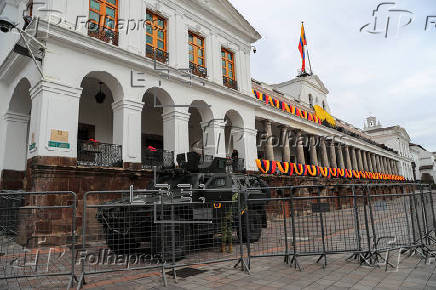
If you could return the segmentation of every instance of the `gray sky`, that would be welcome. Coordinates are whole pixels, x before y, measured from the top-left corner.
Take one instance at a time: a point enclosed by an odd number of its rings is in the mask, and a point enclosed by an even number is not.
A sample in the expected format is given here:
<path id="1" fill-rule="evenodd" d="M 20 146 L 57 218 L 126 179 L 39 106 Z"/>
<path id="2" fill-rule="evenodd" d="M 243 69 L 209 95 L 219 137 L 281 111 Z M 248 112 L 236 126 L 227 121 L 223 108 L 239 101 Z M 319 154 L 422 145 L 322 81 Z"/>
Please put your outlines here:
<path id="1" fill-rule="evenodd" d="M 383 34 L 373 34 L 360 30 L 363 25 L 374 22 L 373 12 L 381 2 L 370 0 L 349 1 L 341 0 L 305 0 L 301 1 L 291 0 L 230 0 L 245 18 L 259 31 L 263 38 L 256 44 L 257 53 L 252 56 L 252 75 L 255 79 L 269 83 L 276 83 L 288 80 L 296 76 L 297 70 L 302 65 L 298 49 L 301 21 L 304 21 L 310 56 L 314 73 L 318 75 L 330 91 L 328 99 L 333 115 L 362 129 L 365 118 L 371 114 L 376 116 L 384 126 L 400 125 L 407 130 L 413 142 L 423 145 L 427 150 L 436 151 L 436 29 L 434 23 L 425 31 L 427 16 L 435 16 L 432 21 L 436 22 L 436 0 L 410 0 L 396 1 L 396 6 L 388 6 L 379 12 L 377 30 L 385 31 L 387 15 L 391 16 L 388 39 Z M 414 13 L 400 12 L 387 12 L 388 9 L 403 9 Z M 397 29 L 398 25 L 406 24 L 410 17 L 414 17 L 410 24 Z"/>

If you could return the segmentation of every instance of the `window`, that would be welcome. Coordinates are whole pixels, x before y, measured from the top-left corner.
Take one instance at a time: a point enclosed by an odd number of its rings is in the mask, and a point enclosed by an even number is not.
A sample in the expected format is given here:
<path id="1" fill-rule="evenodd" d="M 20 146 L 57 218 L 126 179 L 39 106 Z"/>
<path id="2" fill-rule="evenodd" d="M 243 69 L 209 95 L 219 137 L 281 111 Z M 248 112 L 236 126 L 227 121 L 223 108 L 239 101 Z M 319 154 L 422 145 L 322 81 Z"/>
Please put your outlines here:
<path id="1" fill-rule="evenodd" d="M 309 95 L 309 102 L 310 106 L 313 106 L 313 97 L 310 93 Z"/>
<path id="2" fill-rule="evenodd" d="M 207 71 L 205 61 L 204 38 L 193 33 L 189 31 L 189 56 L 190 66 L 191 72 L 195 75 L 202 77 L 207 77 Z"/>
<path id="3" fill-rule="evenodd" d="M 234 60 L 234 54 L 223 47 L 221 51 L 222 55 L 222 60 L 223 80 L 223 84 L 227 87 L 237 90 L 237 85 L 235 77 Z"/>
<path id="4" fill-rule="evenodd" d="M 90 0 L 89 19 L 88 34 L 93 37 L 95 37 L 106 42 L 112 42 L 113 45 L 118 45 L 118 0 Z"/>
<path id="5" fill-rule="evenodd" d="M 168 59 L 167 48 L 167 21 L 163 18 L 149 10 L 147 10 L 146 15 L 146 56 L 157 60 L 161 62 L 166 63 Z"/>

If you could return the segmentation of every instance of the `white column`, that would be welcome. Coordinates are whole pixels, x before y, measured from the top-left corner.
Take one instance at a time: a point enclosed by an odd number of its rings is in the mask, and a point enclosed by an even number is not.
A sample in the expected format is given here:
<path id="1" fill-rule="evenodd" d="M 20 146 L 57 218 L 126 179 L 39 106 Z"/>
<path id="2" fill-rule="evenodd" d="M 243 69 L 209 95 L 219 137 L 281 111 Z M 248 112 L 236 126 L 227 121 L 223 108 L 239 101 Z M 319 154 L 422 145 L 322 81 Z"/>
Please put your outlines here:
<path id="1" fill-rule="evenodd" d="M 132 100 L 125 99 L 112 103 L 113 114 L 113 144 L 122 145 L 122 154 L 124 163 L 141 163 L 141 115 L 144 103 Z"/>
<path id="2" fill-rule="evenodd" d="M 145 20 L 145 13 L 146 9 L 143 1 L 123 1 L 120 6 L 119 19 L 123 19 L 123 29 L 119 29 L 119 46 L 133 53 L 145 56 L 145 44 L 146 40 L 145 27 L 144 22 L 138 20 Z"/>
<path id="3" fill-rule="evenodd" d="M 212 120 L 209 122 L 202 122 L 201 125 L 203 133 L 203 137 L 204 155 L 210 155 L 218 157 L 226 157 L 225 136 L 225 122 L 222 120 Z"/>
<path id="4" fill-rule="evenodd" d="M 1 182 L 1 173 L 4 167 L 4 152 L 6 144 L 6 123 L 3 118 L 0 118 L 0 184 Z"/>
<path id="5" fill-rule="evenodd" d="M 170 56 L 169 54 L 170 61 L 175 56 L 175 63 L 176 68 L 181 69 L 189 69 L 189 62 L 188 39 L 188 31 L 187 26 L 184 20 L 182 15 L 177 14 L 175 17 L 175 34 L 174 38 L 175 40 L 174 44 L 169 43 L 170 46 L 173 45 L 176 47 L 174 49 L 170 49 Z"/>
<path id="6" fill-rule="evenodd" d="M 249 66 L 250 68 L 250 50 L 241 49 L 237 55 L 236 61 L 240 63 L 239 69 L 240 73 L 241 74 L 237 75 L 238 88 L 240 92 L 247 94 L 251 96 L 251 80 Z"/>
<path id="7" fill-rule="evenodd" d="M 7 112 L 3 117 L 4 126 L 3 133 L 0 140 L 2 144 L 0 147 L 2 151 L 0 155 L 4 156 L 0 160 L 3 160 L 1 168 L 6 169 L 20 171 L 24 171 L 26 168 L 28 145 L 27 139 L 28 137 L 28 127 L 31 116 L 11 112 Z"/>
<path id="8" fill-rule="evenodd" d="M 189 152 L 189 129 L 188 122 L 189 124 L 190 113 L 183 111 L 178 108 L 173 108 L 175 109 L 171 111 L 162 115 L 163 119 L 163 133 L 164 149 L 168 151 L 173 151 L 175 155 Z"/>
<path id="9" fill-rule="evenodd" d="M 32 108 L 29 135 L 29 143 L 31 146 L 29 151 L 28 158 L 36 156 L 51 156 L 77 158 L 77 139 L 79 108 L 79 100 L 82 92 L 82 88 L 73 88 L 65 84 L 58 82 L 43 80 L 30 90 L 32 101 Z"/>
<path id="10" fill-rule="evenodd" d="M 289 136 L 289 132 L 287 127 L 283 126 L 282 128 L 281 126 L 281 142 L 283 147 L 282 148 L 282 161 L 286 162 L 290 162 L 290 149 Z"/>
<path id="11" fill-rule="evenodd" d="M 265 156 L 267 160 L 273 161 L 275 160 L 274 155 L 273 145 L 272 140 L 272 124 L 270 120 L 265 120 L 264 122 L 264 126 L 266 134 L 266 138 L 267 138 L 266 142 L 264 145 Z"/>
<path id="12" fill-rule="evenodd" d="M 256 138 L 257 130 L 249 128 L 239 129 L 240 128 L 234 129 L 232 127 L 232 133 L 233 137 L 234 147 L 239 153 L 239 158 L 244 158 L 246 170 L 251 171 L 257 171 L 257 166 L 255 162 L 257 158 L 257 153 Z"/>
<path id="13" fill-rule="evenodd" d="M 206 39 L 206 64 L 208 71 L 209 80 L 218 84 L 221 85 L 223 84 L 222 72 L 221 55 L 221 46 L 218 40 L 216 35 L 214 33 L 210 33 Z"/>

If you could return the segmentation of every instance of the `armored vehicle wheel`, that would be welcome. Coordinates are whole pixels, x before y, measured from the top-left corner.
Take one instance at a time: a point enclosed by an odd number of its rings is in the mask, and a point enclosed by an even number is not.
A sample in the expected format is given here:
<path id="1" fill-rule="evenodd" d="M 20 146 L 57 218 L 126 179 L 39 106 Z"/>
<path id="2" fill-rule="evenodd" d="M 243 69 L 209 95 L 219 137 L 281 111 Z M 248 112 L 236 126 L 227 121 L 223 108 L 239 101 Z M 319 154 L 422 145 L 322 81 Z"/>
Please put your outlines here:
<path id="1" fill-rule="evenodd" d="M 152 252 L 154 256 L 162 259 L 162 262 L 172 262 L 173 257 L 173 253 L 172 230 L 171 232 L 172 226 L 171 224 L 162 224 L 156 226 L 156 231 L 153 235 L 152 240 Z M 190 245 L 190 241 L 192 238 L 190 225 L 186 224 L 174 224 L 174 239 L 175 237 L 174 248 L 175 260 L 177 261 L 183 259 L 189 250 Z"/>
<path id="2" fill-rule="evenodd" d="M 140 244 L 134 238 L 129 236 L 129 234 L 124 234 L 120 233 L 110 230 L 106 230 L 106 242 L 109 248 L 116 253 L 122 253 L 131 252 L 139 248 Z"/>
<path id="3" fill-rule="evenodd" d="M 250 210 L 249 213 L 248 217 L 249 221 L 249 241 L 251 242 L 255 242 L 259 241 L 260 238 L 262 233 L 262 214 L 255 210 Z M 247 241 L 247 231 L 246 218 L 245 214 L 241 216 L 242 224 L 242 241 L 245 242 Z M 238 236 L 240 239 L 240 233 L 238 230 Z"/>

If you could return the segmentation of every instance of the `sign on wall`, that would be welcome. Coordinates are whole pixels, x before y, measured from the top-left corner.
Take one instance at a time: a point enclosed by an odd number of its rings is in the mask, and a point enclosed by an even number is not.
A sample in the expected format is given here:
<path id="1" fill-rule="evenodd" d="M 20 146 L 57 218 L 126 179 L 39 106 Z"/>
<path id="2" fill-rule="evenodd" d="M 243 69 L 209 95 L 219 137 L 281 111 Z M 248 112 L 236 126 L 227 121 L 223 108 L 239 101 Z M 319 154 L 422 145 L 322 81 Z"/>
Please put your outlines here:
<path id="1" fill-rule="evenodd" d="M 35 135 L 33 132 L 31 135 L 31 142 L 29 146 L 29 151 L 31 152 L 35 150 L 36 148 Z"/>
<path id="2" fill-rule="evenodd" d="M 49 142 L 48 146 L 53 148 L 70 149 L 69 136 L 69 132 L 60 130 L 51 129 L 50 141 Z"/>

